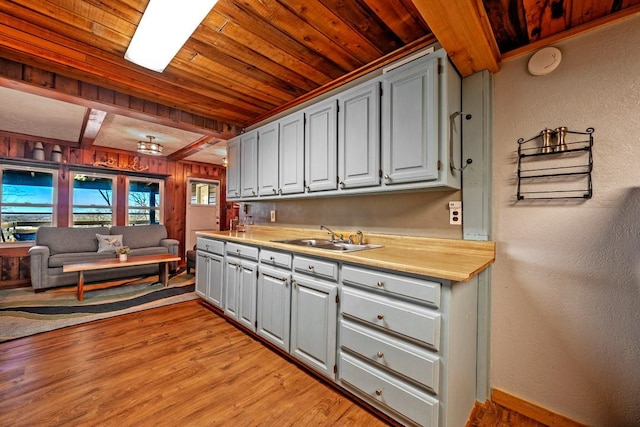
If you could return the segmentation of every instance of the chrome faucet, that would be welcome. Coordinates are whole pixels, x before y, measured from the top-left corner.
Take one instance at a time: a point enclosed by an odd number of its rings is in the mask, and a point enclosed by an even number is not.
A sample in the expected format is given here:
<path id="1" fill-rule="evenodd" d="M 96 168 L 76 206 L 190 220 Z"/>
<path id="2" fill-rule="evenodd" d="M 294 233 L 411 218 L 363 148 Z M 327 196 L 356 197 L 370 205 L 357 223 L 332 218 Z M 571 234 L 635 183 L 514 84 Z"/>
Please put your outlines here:
<path id="1" fill-rule="evenodd" d="M 354 244 L 353 238 L 356 237 L 357 237 L 357 239 L 355 243 L 358 245 L 362 245 L 363 243 L 363 233 L 359 230 L 357 230 L 355 235 L 350 235 L 348 238 L 349 245 L 350 244 Z"/>
<path id="2" fill-rule="evenodd" d="M 336 233 L 327 227 L 322 225 L 321 224 L 320 229 L 324 229 L 328 231 L 331 235 L 330 240 L 332 241 L 336 241 L 336 235 L 338 238 L 337 242 L 338 241 L 343 241 L 344 237 L 344 235 L 342 234 Z"/>

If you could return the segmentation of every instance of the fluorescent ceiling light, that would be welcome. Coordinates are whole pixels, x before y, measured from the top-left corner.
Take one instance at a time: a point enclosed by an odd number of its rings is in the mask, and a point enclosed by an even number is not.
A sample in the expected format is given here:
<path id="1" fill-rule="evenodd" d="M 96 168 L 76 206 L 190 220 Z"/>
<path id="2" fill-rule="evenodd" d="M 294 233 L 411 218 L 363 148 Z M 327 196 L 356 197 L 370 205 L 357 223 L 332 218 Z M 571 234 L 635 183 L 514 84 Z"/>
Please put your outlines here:
<path id="1" fill-rule="evenodd" d="M 125 54 L 125 59 L 154 71 L 162 72 L 213 7 L 218 0 L 150 0 L 136 31 Z"/>

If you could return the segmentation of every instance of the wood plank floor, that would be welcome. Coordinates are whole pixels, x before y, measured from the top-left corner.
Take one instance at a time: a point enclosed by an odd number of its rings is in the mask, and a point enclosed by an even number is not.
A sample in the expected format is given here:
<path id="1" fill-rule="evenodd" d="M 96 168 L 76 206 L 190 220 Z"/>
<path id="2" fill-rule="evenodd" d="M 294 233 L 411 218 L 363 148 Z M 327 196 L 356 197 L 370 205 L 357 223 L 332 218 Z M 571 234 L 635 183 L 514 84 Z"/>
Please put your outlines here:
<path id="1" fill-rule="evenodd" d="M 46 333 L 0 344 L 0 426 L 114 425 L 229 426 L 305 426 L 309 425 L 354 426 L 381 426 L 385 423 L 341 394 L 239 330 L 195 301 L 182 303 Z"/>
<path id="2" fill-rule="evenodd" d="M 195 301 L 182 303 L 63 329 L 0 344 L 0 426 L 90 426 L 94 425 L 143 426 L 370 426 L 383 426 L 387 424 L 334 389 L 269 349 Z M 468 427 L 515 426 L 537 427 L 542 425 L 489 402 L 475 405 Z"/>

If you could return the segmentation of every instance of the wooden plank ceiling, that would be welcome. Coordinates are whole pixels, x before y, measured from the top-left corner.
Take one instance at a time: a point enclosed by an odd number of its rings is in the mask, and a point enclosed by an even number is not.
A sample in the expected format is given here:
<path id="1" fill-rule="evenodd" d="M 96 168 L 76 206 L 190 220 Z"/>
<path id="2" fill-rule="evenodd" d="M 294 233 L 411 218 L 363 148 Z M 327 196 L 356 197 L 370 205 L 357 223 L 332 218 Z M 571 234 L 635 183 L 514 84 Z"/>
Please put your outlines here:
<path id="1" fill-rule="evenodd" d="M 445 47 L 461 74 L 467 75 L 485 68 L 497 72 L 502 57 L 532 49 L 561 37 L 639 11 L 640 0 L 248 0 L 220 0 L 162 74 L 146 70 L 124 60 L 125 51 L 148 2 L 143 0 L 4 0 L 0 4 L 0 57 L 15 61 L 225 123 L 237 128 L 248 126 L 437 40 Z"/>

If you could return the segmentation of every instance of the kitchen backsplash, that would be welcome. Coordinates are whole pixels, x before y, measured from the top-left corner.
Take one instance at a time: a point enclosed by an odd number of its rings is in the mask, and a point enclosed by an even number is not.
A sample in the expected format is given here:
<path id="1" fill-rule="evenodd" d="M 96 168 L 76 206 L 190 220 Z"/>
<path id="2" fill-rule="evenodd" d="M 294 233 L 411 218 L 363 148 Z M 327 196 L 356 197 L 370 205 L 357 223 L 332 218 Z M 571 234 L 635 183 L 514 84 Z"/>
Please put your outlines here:
<path id="1" fill-rule="evenodd" d="M 462 238 L 462 227 L 458 225 L 449 225 L 448 201 L 461 200 L 461 192 L 456 190 L 428 192 L 383 194 L 348 197 L 323 198 L 319 197 L 299 199 L 258 202 L 247 202 L 248 212 L 255 224 L 292 227 L 313 228 L 323 225 L 341 228 L 355 228 L 363 231 L 458 239 Z M 276 210 L 276 223 L 270 222 L 270 210 Z M 244 220 L 244 214 L 240 217 Z"/>

